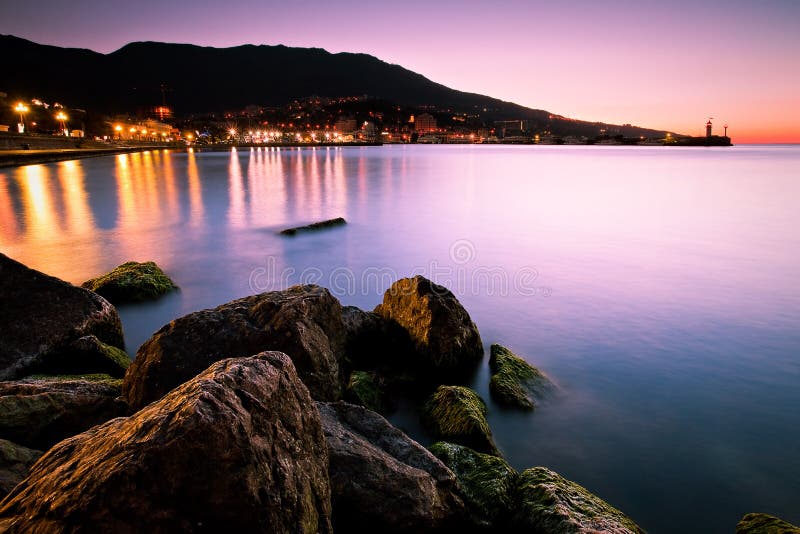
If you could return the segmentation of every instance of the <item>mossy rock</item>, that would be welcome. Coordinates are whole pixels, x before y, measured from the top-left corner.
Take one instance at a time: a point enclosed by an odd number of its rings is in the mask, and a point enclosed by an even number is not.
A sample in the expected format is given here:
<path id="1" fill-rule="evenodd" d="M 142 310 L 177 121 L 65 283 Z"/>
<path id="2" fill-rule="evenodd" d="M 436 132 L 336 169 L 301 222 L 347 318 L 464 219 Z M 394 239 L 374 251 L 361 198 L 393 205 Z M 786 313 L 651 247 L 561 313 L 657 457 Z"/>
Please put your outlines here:
<path id="1" fill-rule="evenodd" d="M 373 373 L 364 371 L 353 371 L 350 376 L 345 392 L 345 399 L 349 402 L 362 406 L 379 413 L 385 410 L 385 401 L 380 378 Z"/>
<path id="2" fill-rule="evenodd" d="M 543 397 L 548 393 L 555 389 L 554 384 L 539 370 L 501 345 L 493 344 L 491 348 L 491 353 L 489 363 L 492 374 L 489 386 L 490 393 L 495 400 L 502 405 L 516 407 L 527 410 L 533 410 L 536 404 L 536 399 Z"/>
<path id="3" fill-rule="evenodd" d="M 468 388 L 460 386 L 439 386 L 426 403 L 423 409 L 422 418 L 423 424 L 439 439 L 450 441 L 470 447 L 477 451 L 495 455 L 500 455 L 494 443 L 486 416 L 487 411 L 485 403 L 475 392 Z"/>
<path id="4" fill-rule="evenodd" d="M 30 374 L 45 375 L 71 375 L 104 374 L 110 375 L 116 378 L 122 378 L 131 363 L 131 357 L 121 349 L 102 342 L 95 336 L 91 335 L 79 338 L 65 347 L 44 356 L 39 363 L 29 369 Z"/>
<path id="5" fill-rule="evenodd" d="M 136 302 L 156 299 L 160 296 L 178 288 L 173 282 L 153 261 L 143 263 L 133 262 L 124 263 L 105 275 L 84 282 L 81 286 L 95 292 L 115 304 L 127 302 Z"/>
<path id="6" fill-rule="evenodd" d="M 120 394 L 123 380 L 108 374 L 100 373 L 92 373 L 90 374 L 63 374 L 59 375 L 37 374 L 32 375 L 22 378 L 19 382 L 52 382 L 57 383 L 75 381 L 85 381 L 95 383 L 101 383 L 110 387 L 120 388 Z"/>
<path id="7" fill-rule="evenodd" d="M 736 534 L 800 534 L 800 528 L 776 517 L 762 513 L 749 513 L 743 517 L 736 527 Z"/>
<path id="8" fill-rule="evenodd" d="M 576 483 L 565 479 L 556 473 L 544 467 L 533 467 L 522 472 L 519 476 L 515 496 L 514 513 L 512 520 L 517 531 L 572 533 L 611 532 L 618 534 L 643 534 L 644 531 L 623 513 Z"/>
<path id="9" fill-rule="evenodd" d="M 496 456 L 477 452 L 467 447 L 447 442 L 437 442 L 428 449 L 455 473 L 470 508 L 478 515 L 482 524 L 495 528 L 499 528 L 507 525 L 513 503 L 512 498 L 518 474 L 505 460 Z"/>

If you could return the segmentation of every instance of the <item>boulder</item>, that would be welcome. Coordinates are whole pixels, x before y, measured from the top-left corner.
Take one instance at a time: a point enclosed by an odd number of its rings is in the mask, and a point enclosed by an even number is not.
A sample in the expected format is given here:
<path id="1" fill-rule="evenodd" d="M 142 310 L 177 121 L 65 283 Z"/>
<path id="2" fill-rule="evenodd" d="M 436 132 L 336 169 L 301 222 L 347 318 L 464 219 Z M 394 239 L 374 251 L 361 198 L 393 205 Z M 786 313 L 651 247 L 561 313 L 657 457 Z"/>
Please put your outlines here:
<path id="1" fill-rule="evenodd" d="M 527 410 L 533 410 L 537 400 L 546 396 L 555 389 L 554 384 L 539 370 L 501 345 L 492 344 L 489 363 L 492 374 L 489 386 L 490 394 L 498 403 Z"/>
<path id="2" fill-rule="evenodd" d="M 329 469 L 332 493 L 334 526 L 338 532 L 445 532 L 463 525 L 468 520 L 465 507 L 459 493 L 455 475 L 427 450 L 379 415 L 365 408 L 341 402 L 333 403 L 318 403 L 330 459 Z"/>
<path id="3" fill-rule="evenodd" d="M 508 521 L 512 511 L 514 495 L 518 474 L 505 460 L 496 456 L 481 453 L 460 445 L 444 442 L 438 442 L 429 447 L 432 453 L 454 472 L 462 489 L 466 501 L 485 526 L 496 530 L 509 528 Z"/>
<path id="4" fill-rule="evenodd" d="M 11 442 L 4 439 L 0 439 L 0 501 L 8 493 L 22 480 L 27 476 L 30 466 L 44 453 Z"/>
<path id="5" fill-rule="evenodd" d="M 386 375 L 395 375 L 396 371 L 405 369 L 409 363 L 409 355 L 414 354 L 414 348 L 408 332 L 393 321 L 385 319 L 376 313 L 365 311 L 353 306 L 345 306 L 342 314 L 345 331 L 345 352 L 350 363 L 354 368 L 369 369 L 378 369 L 392 371 Z"/>
<path id="6" fill-rule="evenodd" d="M 311 285 L 293 287 L 283 291 L 270 292 L 239 299 L 212 309 L 195 312 L 175 320 L 164 326 L 141 346 L 124 379 L 123 392 L 132 409 L 136 410 L 160 398 L 173 388 L 189 379 L 216 361 L 229 357 L 241 357 L 267 350 L 280 350 L 291 357 L 299 375 L 309 389 L 313 398 L 326 401 L 339 400 L 341 393 L 339 362 L 343 356 L 344 334 L 341 305 L 326 289 Z"/>
<path id="7" fill-rule="evenodd" d="M 222 360 L 131 417 L 115 419 L 56 445 L 33 466 L 29 475 L 0 504 L 0 530 L 7 527 L 9 533 L 79 531 L 106 532 L 234 532 L 331 533 L 327 450 L 317 410 L 287 355 L 267 351 L 252 357 Z"/>
<path id="8" fill-rule="evenodd" d="M 800 534 L 800 528 L 776 517 L 762 513 L 749 513 L 743 517 L 736 527 L 736 534 Z"/>
<path id="9" fill-rule="evenodd" d="M 350 378 L 345 391 L 345 399 L 350 402 L 367 408 L 379 413 L 385 411 L 386 406 L 386 402 L 380 378 L 374 373 L 362 371 L 355 371 L 350 374 Z"/>
<path id="10" fill-rule="evenodd" d="M 132 361 L 126 352 L 118 348 L 102 342 L 94 334 L 76 339 L 61 349 L 45 354 L 36 365 L 32 365 L 28 370 L 32 374 L 63 375 L 104 374 L 121 379 Z"/>
<path id="11" fill-rule="evenodd" d="M 472 369 L 483 357 L 483 348 L 478 329 L 456 297 L 447 289 L 421 276 L 397 280 L 385 293 L 382 303 L 375 308 L 375 313 L 385 319 L 395 322 L 408 332 L 420 364 L 425 371 L 438 375 L 448 375 L 454 372 L 466 372 Z"/>
<path id="12" fill-rule="evenodd" d="M 644 533 L 632 520 L 600 498 L 576 483 L 565 479 L 556 473 L 544 467 L 533 467 L 522 472 L 519 476 L 515 501 L 515 512 L 512 518 L 516 531 L 593 534 L 599 532 L 614 534 L 639 534 Z"/>
<path id="13" fill-rule="evenodd" d="M 62 440 L 80 433 L 94 426 L 127 413 L 127 405 L 121 398 L 121 380 L 104 375 L 86 375 L 73 377 L 34 377 L 12 382 L 0 382 L 0 436 L 25 446 L 45 450 Z"/>
<path id="14" fill-rule="evenodd" d="M 118 266 L 110 272 L 99 277 L 91 279 L 83 283 L 82 287 L 93 291 L 115 304 L 152 300 L 177 288 L 173 281 L 152 261 L 142 263 L 131 261 Z"/>
<path id="15" fill-rule="evenodd" d="M 477 451 L 499 456 L 486 417 L 487 412 L 485 403 L 475 392 L 468 388 L 460 386 L 439 386 L 427 401 L 422 411 L 422 422 L 431 433 L 438 439 L 450 441 L 467 446 Z"/>
<path id="16" fill-rule="evenodd" d="M 108 301 L 94 293 L 29 268 L 5 256 L 0 254 L 0 318 L 0 380 L 11 380 L 31 374 L 31 369 L 36 368 L 41 372 L 44 360 L 79 338 L 93 334 L 101 342 L 117 347 L 124 347 L 121 322 L 116 310 Z"/>

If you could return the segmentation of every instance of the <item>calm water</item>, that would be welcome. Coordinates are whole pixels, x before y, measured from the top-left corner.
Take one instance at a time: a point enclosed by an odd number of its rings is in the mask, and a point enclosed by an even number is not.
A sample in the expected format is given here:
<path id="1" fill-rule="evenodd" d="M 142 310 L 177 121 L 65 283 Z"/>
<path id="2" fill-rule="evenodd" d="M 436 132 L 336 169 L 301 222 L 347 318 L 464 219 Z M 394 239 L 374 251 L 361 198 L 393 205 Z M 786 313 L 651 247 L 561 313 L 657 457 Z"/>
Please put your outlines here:
<path id="1" fill-rule="evenodd" d="M 120 307 L 130 353 L 169 319 L 252 293 L 306 281 L 328 285 L 343 302 L 372 309 L 391 280 L 419 271 L 454 290 L 477 322 L 485 343 L 504 343 L 552 376 L 561 388 L 560 396 L 531 415 L 502 411 L 489 400 L 485 365 L 472 384 L 488 401 L 496 441 L 516 468 L 547 465 L 603 496 L 652 532 L 730 532 L 745 511 L 766 511 L 800 523 L 800 353 L 800 147 L 742 147 L 711 149 L 592 147 L 390 146 L 369 148 L 250 150 L 216 153 L 152 152 L 0 170 L 0 250 L 29 265 L 77 284 L 128 260 L 157 260 L 183 289 L 154 304 Z M 347 218 L 348 226 L 289 239 L 276 236 L 280 228 L 339 216 Z M 402 411 L 393 420 L 424 441 L 412 416 Z"/>

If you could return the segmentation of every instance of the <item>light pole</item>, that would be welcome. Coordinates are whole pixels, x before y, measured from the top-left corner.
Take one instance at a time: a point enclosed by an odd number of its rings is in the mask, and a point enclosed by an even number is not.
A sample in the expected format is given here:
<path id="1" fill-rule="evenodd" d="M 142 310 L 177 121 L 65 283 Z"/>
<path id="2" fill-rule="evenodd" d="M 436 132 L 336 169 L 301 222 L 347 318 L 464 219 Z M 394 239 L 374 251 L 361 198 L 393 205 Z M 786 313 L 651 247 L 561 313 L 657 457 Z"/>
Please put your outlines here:
<path id="1" fill-rule="evenodd" d="M 727 131 L 728 125 L 726 124 L 723 126 L 724 130 L 724 137 L 727 137 Z"/>
<path id="2" fill-rule="evenodd" d="M 63 134 L 68 137 L 68 131 L 66 126 L 66 122 L 68 118 L 66 114 L 61 111 L 57 113 L 55 118 L 60 122 L 62 129 Z"/>
<path id="3" fill-rule="evenodd" d="M 28 106 L 21 102 L 19 102 L 14 109 L 19 113 L 20 117 L 20 122 L 18 125 L 18 133 L 24 133 L 25 128 L 24 119 L 24 114 L 28 112 L 29 110 Z"/>

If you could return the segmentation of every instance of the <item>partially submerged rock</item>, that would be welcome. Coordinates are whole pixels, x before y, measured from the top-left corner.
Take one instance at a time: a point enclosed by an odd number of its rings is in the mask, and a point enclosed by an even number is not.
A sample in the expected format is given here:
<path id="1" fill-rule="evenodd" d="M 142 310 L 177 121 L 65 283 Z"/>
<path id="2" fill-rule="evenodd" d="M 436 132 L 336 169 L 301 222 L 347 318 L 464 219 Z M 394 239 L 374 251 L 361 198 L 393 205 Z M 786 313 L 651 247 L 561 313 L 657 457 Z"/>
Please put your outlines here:
<path id="1" fill-rule="evenodd" d="M 16 486 L 21 481 L 26 477 L 31 466 L 44 452 L 31 449 L 11 442 L 4 439 L 0 439 L 0 500 Z"/>
<path id="2" fill-rule="evenodd" d="M 283 291 L 269 292 L 236 300 L 215 308 L 192 313 L 171 322 L 163 327 L 141 346 L 124 379 L 123 392 L 132 409 L 136 410 L 157 399 L 218 360 L 229 357 L 241 357 L 267 350 L 279 350 L 290 356 L 298 373 L 315 399 L 331 401 L 341 398 L 339 363 L 343 356 L 344 334 L 341 305 L 326 289 L 311 285 L 293 287 Z"/>
<path id="3" fill-rule="evenodd" d="M 302 226 L 289 228 L 280 231 L 279 234 L 282 235 L 294 236 L 299 232 L 313 231 L 347 224 L 346 220 L 340 216 L 336 218 L 317 222 Z"/>
<path id="4" fill-rule="evenodd" d="M 16 443 L 37 449 L 45 450 L 62 440 L 80 433 L 96 425 L 126 414 L 128 405 L 121 399 L 121 380 L 104 375 L 68 377 L 33 377 L 11 382 L 0 382 L 0 436 Z"/>
<path id="5" fill-rule="evenodd" d="M 409 335 L 407 331 L 396 323 L 381 316 L 374 312 L 365 311 L 353 306 L 345 306 L 342 315 L 345 331 L 346 354 L 351 364 L 357 368 L 368 369 L 385 369 L 394 371 L 406 368 L 409 364 L 409 355 L 414 354 L 414 348 Z"/>
<path id="6" fill-rule="evenodd" d="M 102 342 L 94 335 L 81 337 L 62 348 L 44 355 L 37 364 L 30 367 L 27 371 L 32 374 L 61 375 L 106 374 L 116 378 L 122 378 L 132 361 L 125 351 Z"/>
<path id="7" fill-rule="evenodd" d="M 381 383 L 379 377 L 374 373 L 362 371 L 353 371 L 350 376 L 345 392 L 345 398 L 350 402 L 367 408 L 376 412 L 381 412 L 385 410 L 386 405 Z"/>
<path id="8" fill-rule="evenodd" d="M 498 403 L 508 406 L 512 406 L 528 410 L 533 410 L 536 404 L 535 400 L 545 396 L 554 389 L 553 383 L 539 370 L 501 345 L 493 344 L 491 348 L 491 353 L 489 363 L 492 374 L 489 385 L 490 393 Z"/>
<path id="9" fill-rule="evenodd" d="M 483 357 L 483 348 L 478 329 L 456 297 L 447 289 L 421 276 L 397 280 L 385 293 L 382 303 L 375 308 L 375 313 L 382 317 L 398 324 L 408 332 L 421 364 L 425 370 L 441 375 L 469 371 Z"/>
<path id="10" fill-rule="evenodd" d="M 133 416 L 116 419 L 56 445 L 35 464 L 27 478 L 0 503 L 0 525 L 12 532 L 56 532 L 82 528 L 98 532 L 278 532 L 331 533 L 327 450 L 318 414 L 306 388 L 299 379 L 289 358 L 282 353 L 269 352 L 250 357 L 220 361 Z"/>
<path id="11" fill-rule="evenodd" d="M 92 292 L 31 269 L 5 256 L 0 254 L 0 365 L 0 380 L 12 380 L 36 372 L 43 372 L 44 363 L 50 356 L 61 353 L 69 344 L 82 337 L 92 335 L 105 344 L 117 347 L 124 347 L 121 322 L 116 310 L 107 300 Z"/>
<path id="12" fill-rule="evenodd" d="M 519 476 L 516 493 L 515 512 L 512 520 L 519 531 L 540 532 L 593 534 L 599 532 L 614 534 L 639 534 L 644 533 L 630 518 L 600 498 L 576 483 L 565 479 L 556 473 L 544 467 L 535 467 L 523 471 Z"/>
<path id="13" fill-rule="evenodd" d="M 136 302 L 156 299 L 160 296 L 177 288 L 173 281 L 152 261 L 142 263 L 131 261 L 117 267 L 107 274 L 89 280 L 83 283 L 82 286 L 99 294 L 113 303 Z"/>
<path id="14" fill-rule="evenodd" d="M 749 513 L 744 516 L 736 526 L 736 534 L 800 534 L 800 528 L 776 517 L 762 513 Z"/>
<path id="15" fill-rule="evenodd" d="M 460 386 L 439 386 L 423 407 L 422 420 L 426 427 L 439 439 L 465 445 L 477 451 L 495 455 L 499 454 L 493 439 L 486 416 L 487 411 L 485 403 L 475 392 L 468 388 Z"/>
<path id="16" fill-rule="evenodd" d="M 504 460 L 496 456 L 477 452 L 467 447 L 447 442 L 437 442 L 430 447 L 430 451 L 455 473 L 466 500 L 471 508 L 486 526 L 496 529 L 507 527 L 513 505 L 513 499 L 518 473 Z"/>
<path id="17" fill-rule="evenodd" d="M 466 510 L 460 495 L 454 474 L 432 454 L 377 414 L 365 408 L 341 402 L 318 404 L 329 452 L 334 524 L 338 532 L 446 532 L 466 522 Z"/>

